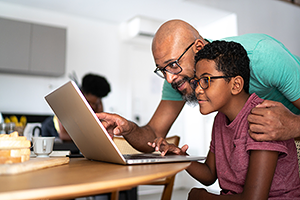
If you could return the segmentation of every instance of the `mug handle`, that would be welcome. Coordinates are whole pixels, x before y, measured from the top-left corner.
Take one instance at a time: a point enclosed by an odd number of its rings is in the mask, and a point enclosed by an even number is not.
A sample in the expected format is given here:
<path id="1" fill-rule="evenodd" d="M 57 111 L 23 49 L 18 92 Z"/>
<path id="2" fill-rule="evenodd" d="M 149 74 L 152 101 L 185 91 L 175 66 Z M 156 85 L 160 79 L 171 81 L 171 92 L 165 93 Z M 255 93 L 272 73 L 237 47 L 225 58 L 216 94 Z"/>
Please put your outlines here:
<path id="1" fill-rule="evenodd" d="M 36 129 L 40 130 L 39 131 L 39 135 L 37 136 L 42 136 L 42 135 L 41 131 L 42 133 L 41 127 L 37 126 L 35 126 L 32 131 L 32 135 L 35 136 L 34 134 Z"/>

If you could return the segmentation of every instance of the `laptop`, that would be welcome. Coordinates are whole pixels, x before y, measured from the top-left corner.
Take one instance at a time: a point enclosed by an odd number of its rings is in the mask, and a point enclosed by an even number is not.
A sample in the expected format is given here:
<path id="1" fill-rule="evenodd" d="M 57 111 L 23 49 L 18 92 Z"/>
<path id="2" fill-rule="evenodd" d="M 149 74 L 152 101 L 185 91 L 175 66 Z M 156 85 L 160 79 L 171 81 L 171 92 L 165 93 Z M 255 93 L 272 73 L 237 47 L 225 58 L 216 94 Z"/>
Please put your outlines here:
<path id="1" fill-rule="evenodd" d="M 146 154 L 122 155 L 103 125 L 97 117 L 78 87 L 73 81 L 69 81 L 46 96 L 45 97 L 46 100 L 80 151 L 83 156 L 88 159 L 93 160 L 106 162 L 126 165 L 127 164 L 158 163 L 191 161 L 202 160 L 206 157 L 198 157 L 178 155 L 172 155 L 162 156 L 159 154 Z"/>

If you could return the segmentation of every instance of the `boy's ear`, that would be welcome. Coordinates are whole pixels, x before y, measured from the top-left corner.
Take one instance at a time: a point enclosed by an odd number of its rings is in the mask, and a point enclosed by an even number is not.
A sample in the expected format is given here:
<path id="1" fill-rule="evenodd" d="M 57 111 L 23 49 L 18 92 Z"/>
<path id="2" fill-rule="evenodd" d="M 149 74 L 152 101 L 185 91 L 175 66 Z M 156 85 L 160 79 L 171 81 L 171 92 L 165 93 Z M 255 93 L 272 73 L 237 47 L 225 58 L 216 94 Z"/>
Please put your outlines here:
<path id="1" fill-rule="evenodd" d="M 237 76 L 235 77 L 231 80 L 232 84 L 232 89 L 231 91 L 233 95 L 236 95 L 240 93 L 243 89 L 244 84 L 244 80 L 241 76 Z"/>

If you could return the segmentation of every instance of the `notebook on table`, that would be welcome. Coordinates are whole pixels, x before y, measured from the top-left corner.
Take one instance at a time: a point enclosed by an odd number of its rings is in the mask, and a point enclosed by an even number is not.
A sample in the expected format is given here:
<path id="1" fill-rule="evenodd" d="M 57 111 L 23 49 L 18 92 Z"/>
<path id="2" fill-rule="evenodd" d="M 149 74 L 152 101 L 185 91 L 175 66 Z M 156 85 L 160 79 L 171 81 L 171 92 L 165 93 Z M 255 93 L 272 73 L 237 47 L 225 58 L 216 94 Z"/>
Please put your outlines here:
<path id="1" fill-rule="evenodd" d="M 45 99 L 64 127 L 78 148 L 85 158 L 92 160 L 121 164 L 161 163 L 168 162 L 176 162 L 189 161 L 204 160 L 206 157 L 196 156 L 192 156 L 172 155 L 162 156 L 155 154 L 140 154 L 128 155 L 122 155 L 103 125 L 97 117 L 78 87 L 72 80 L 45 96 Z"/>

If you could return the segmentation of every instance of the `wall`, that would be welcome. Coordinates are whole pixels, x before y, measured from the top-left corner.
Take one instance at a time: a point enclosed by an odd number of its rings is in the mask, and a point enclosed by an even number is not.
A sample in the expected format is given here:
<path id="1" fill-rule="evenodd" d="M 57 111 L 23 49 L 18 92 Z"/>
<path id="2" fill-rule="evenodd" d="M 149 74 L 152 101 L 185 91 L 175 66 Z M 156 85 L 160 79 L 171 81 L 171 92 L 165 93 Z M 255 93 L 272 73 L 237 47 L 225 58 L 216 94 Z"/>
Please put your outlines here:
<path id="1" fill-rule="evenodd" d="M 299 24 L 300 14 L 300 6 L 296 6 L 292 4 L 278 0 L 274 1 L 266 0 L 254 0 L 250 1 L 240 1 L 236 3 L 235 13 L 237 14 L 238 18 L 238 30 L 239 34 L 254 33 L 252 32 L 264 33 L 268 34 L 282 42 L 291 52 L 299 56 L 300 56 L 300 47 L 298 38 L 300 34 L 300 28 Z M 225 9 L 226 10 L 233 12 L 227 5 Z"/>
<path id="2" fill-rule="evenodd" d="M 66 73 L 64 76 L 56 78 L 55 77 L 37 76 L 8 74 L 0 73 L 0 92 L 1 96 L 0 103 L 0 112 L 8 112 L 42 114 L 48 114 L 53 113 L 43 99 L 45 95 L 62 84 L 69 80 L 68 75 L 75 71 L 80 81 L 82 76 L 88 72 L 98 73 L 104 75 L 111 84 L 113 92 L 104 100 L 105 109 L 122 113 L 126 113 L 126 107 L 121 106 L 117 103 L 120 95 L 126 97 L 126 91 L 117 86 L 121 84 L 126 87 L 127 81 L 124 73 L 115 73 L 123 69 L 119 59 L 120 49 L 120 42 L 118 38 L 118 26 L 99 21 L 95 21 L 63 14 L 21 6 L 0 3 L 0 17 L 31 22 L 41 24 L 63 27 L 67 29 L 67 40 Z"/>
<path id="3" fill-rule="evenodd" d="M 193 3 L 197 6 L 207 6 L 224 11 L 235 13 L 238 19 L 237 21 L 238 25 L 238 35 L 249 33 L 264 33 L 272 36 L 280 41 L 293 53 L 300 56 L 300 47 L 299 42 L 300 28 L 299 24 L 300 14 L 300 6 L 293 5 L 293 4 L 278 0 L 213 0 L 209 1 L 205 0 L 189 0 L 187 1 Z"/>

